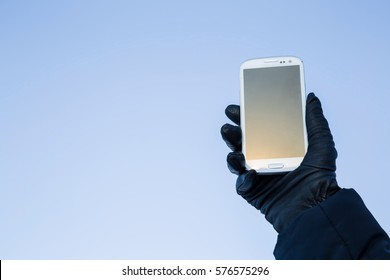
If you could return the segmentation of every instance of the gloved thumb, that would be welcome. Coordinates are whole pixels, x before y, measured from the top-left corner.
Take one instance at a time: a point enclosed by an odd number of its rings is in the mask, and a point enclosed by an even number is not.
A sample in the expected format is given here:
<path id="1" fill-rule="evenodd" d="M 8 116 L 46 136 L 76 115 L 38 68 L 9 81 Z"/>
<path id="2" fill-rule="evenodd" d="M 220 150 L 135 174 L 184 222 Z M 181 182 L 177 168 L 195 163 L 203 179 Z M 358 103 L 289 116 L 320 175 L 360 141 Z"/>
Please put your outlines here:
<path id="1" fill-rule="evenodd" d="M 302 165 L 334 171 L 336 170 L 336 163 L 337 153 L 331 132 L 327 121 L 324 116 L 320 100 L 312 92 L 307 96 L 306 107 L 306 121 L 308 140 L 308 149 L 305 157 L 302 163 Z"/>

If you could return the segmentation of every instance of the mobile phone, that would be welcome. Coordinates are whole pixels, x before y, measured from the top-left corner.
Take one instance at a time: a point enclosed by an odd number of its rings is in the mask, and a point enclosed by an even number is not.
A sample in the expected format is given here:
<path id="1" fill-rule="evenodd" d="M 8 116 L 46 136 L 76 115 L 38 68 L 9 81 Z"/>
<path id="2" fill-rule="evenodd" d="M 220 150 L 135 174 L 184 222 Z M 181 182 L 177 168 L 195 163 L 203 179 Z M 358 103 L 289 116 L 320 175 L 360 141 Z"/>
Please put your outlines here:
<path id="1" fill-rule="evenodd" d="M 246 160 L 246 168 L 254 169 L 259 173 L 269 174 L 292 171 L 300 165 L 307 150 L 307 136 L 305 120 L 305 111 L 306 99 L 304 77 L 303 63 L 298 57 L 273 57 L 248 60 L 243 63 L 240 68 L 240 101 L 241 109 L 240 113 L 242 134 L 242 150 Z"/>

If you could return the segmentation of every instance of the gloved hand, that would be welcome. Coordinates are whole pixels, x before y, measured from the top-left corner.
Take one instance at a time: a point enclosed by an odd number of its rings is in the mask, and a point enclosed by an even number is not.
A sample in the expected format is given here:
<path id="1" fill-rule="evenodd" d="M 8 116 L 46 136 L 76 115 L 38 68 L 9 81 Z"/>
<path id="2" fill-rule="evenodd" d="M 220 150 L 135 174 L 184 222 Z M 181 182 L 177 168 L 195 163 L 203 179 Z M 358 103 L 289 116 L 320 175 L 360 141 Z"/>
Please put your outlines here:
<path id="1" fill-rule="evenodd" d="M 306 122 L 308 137 L 308 150 L 300 166 L 296 169 L 288 173 L 281 173 L 273 175 L 260 175 L 254 170 L 246 170 L 244 156 L 241 151 L 241 127 L 225 124 L 221 129 L 222 138 L 233 151 L 227 155 L 228 168 L 231 172 L 238 175 L 236 186 L 237 193 L 242 196 L 245 200 L 263 213 L 265 217 L 273 226 L 277 232 L 281 232 L 296 218 L 305 210 L 318 204 L 341 189 L 337 183 L 335 174 L 337 153 L 327 121 L 324 117 L 320 100 L 311 92 L 307 97 L 306 104 Z M 226 116 L 236 124 L 240 126 L 240 107 L 236 105 L 230 105 L 225 109 Z"/>

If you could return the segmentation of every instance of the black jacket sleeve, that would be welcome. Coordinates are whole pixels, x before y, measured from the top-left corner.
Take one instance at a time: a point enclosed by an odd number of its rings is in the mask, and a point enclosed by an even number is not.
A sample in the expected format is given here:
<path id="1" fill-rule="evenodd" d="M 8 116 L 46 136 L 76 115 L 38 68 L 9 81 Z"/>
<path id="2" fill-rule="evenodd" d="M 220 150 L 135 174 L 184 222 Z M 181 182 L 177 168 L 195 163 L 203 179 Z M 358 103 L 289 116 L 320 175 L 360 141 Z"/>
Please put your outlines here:
<path id="1" fill-rule="evenodd" d="M 390 242 L 389 237 L 366 207 L 357 192 L 352 189 L 342 189 L 332 196 L 318 205 L 307 210 L 303 213 L 287 228 L 279 234 L 277 243 L 274 252 L 275 259 L 390 259 Z"/>

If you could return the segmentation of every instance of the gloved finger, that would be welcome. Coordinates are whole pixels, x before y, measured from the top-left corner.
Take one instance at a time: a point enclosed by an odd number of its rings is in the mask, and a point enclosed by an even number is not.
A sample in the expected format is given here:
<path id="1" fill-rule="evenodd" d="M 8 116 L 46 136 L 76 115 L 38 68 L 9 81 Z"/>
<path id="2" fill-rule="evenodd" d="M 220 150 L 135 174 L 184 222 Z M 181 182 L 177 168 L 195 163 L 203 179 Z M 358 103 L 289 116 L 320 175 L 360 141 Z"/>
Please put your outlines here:
<path id="1" fill-rule="evenodd" d="M 227 162 L 229 170 L 234 174 L 239 175 L 245 172 L 246 170 L 245 163 L 245 159 L 244 155 L 240 152 L 232 152 L 228 154 L 227 158 Z"/>
<path id="2" fill-rule="evenodd" d="M 230 124 L 226 124 L 221 127 L 221 134 L 223 139 L 229 148 L 233 151 L 241 151 L 242 145 L 242 135 L 241 128 Z"/>
<path id="3" fill-rule="evenodd" d="M 240 125 L 240 106 L 236 105 L 228 105 L 225 110 L 225 113 L 227 117 L 237 125 Z"/>
<path id="4" fill-rule="evenodd" d="M 336 163 L 337 153 L 331 132 L 327 121 L 323 114 L 323 112 L 320 100 L 312 93 L 310 93 L 307 98 L 306 113 L 306 122 L 308 137 L 308 149 L 302 164 L 318 168 L 322 168 L 334 171 L 336 170 Z"/>
<path id="5" fill-rule="evenodd" d="M 256 205 L 254 197 L 255 198 L 258 196 L 259 190 L 260 185 L 258 183 L 259 177 L 255 170 L 249 170 L 239 175 L 236 182 L 236 189 L 237 193 L 245 199 L 248 203 L 252 204 L 255 208 L 260 209 L 260 205 Z"/>

